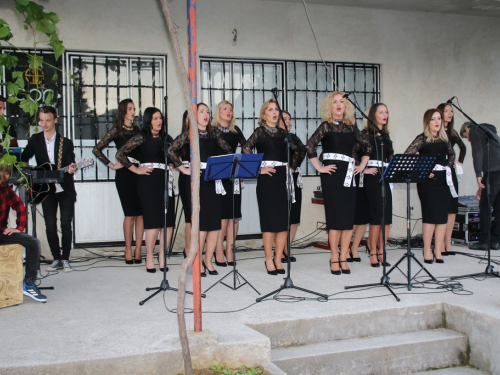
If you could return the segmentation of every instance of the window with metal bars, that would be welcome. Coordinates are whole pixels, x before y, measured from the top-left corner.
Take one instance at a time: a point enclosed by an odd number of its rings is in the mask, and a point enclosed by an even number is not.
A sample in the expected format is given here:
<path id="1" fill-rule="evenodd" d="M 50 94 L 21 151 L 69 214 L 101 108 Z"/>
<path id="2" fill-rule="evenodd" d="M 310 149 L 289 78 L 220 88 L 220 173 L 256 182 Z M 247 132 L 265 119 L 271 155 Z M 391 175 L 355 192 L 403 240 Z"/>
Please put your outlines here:
<path id="1" fill-rule="evenodd" d="M 77 84 L 71 83 L 67 102 L 69 117 L 68 129 L 74 140 L 77 159 L 93 157 L 92 149 L 114 125 L 117 108 L 120 101 L 129 97 L 134 101 L 136 108 L 136 116 L 135 125 L 141 127 L 142 111 L 147 107 L 154 106 L 165 112 L 166 84 L 166 56 L 158 55 L 133 55 L 67 52 L 66 57 L 66 71 L 75 76 Z M 96 161 L 96 168 L 83 171 L 82 181 L 109 180 L 114 179 L 115 171 Z M 110 160 L 114 160 L 116 149 L 114 143 L 103 151 Z"/>
<path id="2" fill-rule="evenodd" d="M 321 104 L 325 97 L 335 89 L 331 74 L 340 90 L 354 93 L 351 97 L 364 110 L 380 99 L 380 65 L 363 63 L 329 62 L 288 61 L 216 59 L 201 57 L 200 62 L 201 72 L 200 83 L 202 100 L 213 108 L 222 100 L 227 100 L 233 103 L 236 122 L 242 129 L 246 137 L 250 136 L 258 124 L 260 105 L 273 96 L 271 89 L 278 88 L 280 106 L 290 112 L 292 119 L 292 131 L 305 143 L 321 122 Z M 306 157 L 301 168 L 305 175 L 318 175 Z M 362 127 L 362 115 L 356 112 L 358 126 Z"/>

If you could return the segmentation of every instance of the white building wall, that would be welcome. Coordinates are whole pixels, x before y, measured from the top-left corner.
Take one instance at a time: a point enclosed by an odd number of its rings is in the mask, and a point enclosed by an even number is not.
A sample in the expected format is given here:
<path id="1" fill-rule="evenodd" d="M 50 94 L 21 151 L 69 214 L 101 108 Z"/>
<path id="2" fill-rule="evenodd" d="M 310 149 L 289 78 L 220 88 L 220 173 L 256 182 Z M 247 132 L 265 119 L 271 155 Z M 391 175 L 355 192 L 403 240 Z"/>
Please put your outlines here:
<path id="1" fill-rule="evenodd" d="M 389 106 L 391 135 L 396 152 L 401 153 L 422 129 L 423 111 L 457 95 L 463 108 L 476 121 L 498 124 L 499 114 L 498 98 L 500 54 L 500 24 L 496 18 L 366 9 L 316 5 L 310 4 L 308 8 L 323 56 L 330 61 L 368 62 L 381 64 L 381 99 Z M 199 0 L 197 4 L 197 22 L 198 54 L 202 56 L 256 58 L 320 60 L 302 3 L 252 0 Z M 154 0 L 122 0 L 118 2 L 63 0 L 49 0 L 42 3 L 47 9 L 60 15 L 59 34 L 66 47 L 73 50 L 168 54 L 168 114 L 171 134 L 178 134 L 180 130 L 180 118 L 185 107 L 168 33 L 159 2 Z M 316 178 L 306 178 L 302 221 L 298 236 L 312 231 L 323 214 L 322 208 L 309 203 L 312 192 L 321 182 Z M 170 2 L 174 15 L 185 60 L 187 47 L 186 18 L 186 1 L 174 0 Z M 12 27 L 15 35 L 14 43 L 21 46 L 29 46 L 29 41 L 8 6 L 2 5 L 2 15 Z M 474 194 L 476 189 L 469 148 L 465 164 L 465 178 L 460 187 L 460 194 Z M 406 194 L 405 187 L 397 187 L 394 199 L 394 214 L 405 216 Z M 392 235 L 405 235 L 406 221 L 395 217 Z M 412 186 L 412 201 L 414 218 L 420 217 L 420 209 L 416 189 Z M 464 119 L 456 110 L 455 127 L 459 128 Z M 232 31 L 235 27 L 239 33 L 236 45 L 232 43 Z"/>

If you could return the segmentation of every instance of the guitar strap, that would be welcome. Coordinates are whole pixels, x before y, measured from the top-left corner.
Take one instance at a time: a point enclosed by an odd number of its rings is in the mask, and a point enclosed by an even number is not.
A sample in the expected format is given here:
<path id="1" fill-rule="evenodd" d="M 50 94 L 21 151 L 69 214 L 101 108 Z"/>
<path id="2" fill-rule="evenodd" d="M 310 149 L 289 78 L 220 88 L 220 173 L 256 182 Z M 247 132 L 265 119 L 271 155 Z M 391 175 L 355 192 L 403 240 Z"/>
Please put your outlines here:
<path id="1" fill-rule="evenodd" d="M 58 153 L 58 160 L 57 169 L 59 170 L 61 169 L 62 159 L 63 142 L 64 138 L 63 136 L 60 136 L 60 141 Z"/>

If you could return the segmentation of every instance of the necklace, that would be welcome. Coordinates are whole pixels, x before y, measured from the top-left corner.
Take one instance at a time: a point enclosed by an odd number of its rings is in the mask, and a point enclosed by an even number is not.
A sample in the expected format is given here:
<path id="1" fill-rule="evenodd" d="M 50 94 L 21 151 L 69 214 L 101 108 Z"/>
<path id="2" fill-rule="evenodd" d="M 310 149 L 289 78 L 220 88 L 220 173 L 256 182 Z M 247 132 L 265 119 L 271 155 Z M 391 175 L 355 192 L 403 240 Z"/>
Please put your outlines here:
<path id="1" fill-rule="evenodd" d="M 269 132 L 275 134 L 273 133 L 277 133 L 278 129 L 277 127 L 272 127 L 268 125 L 265 125 L 266 130 L 269 131 Z"/>
<path id="2" fill-rule="evenodd" d="M 228 127 L 224 127 L 220 125 L 218 125 L 218 130 L 224 133 L 228 133 L 230 131 Z"/>
<path id="3" fill-rule="evenodd" d="M 133 125 L 130 126 L 122 125 L 123 130 L 129 131 L 133 130 Z"/>
<path id="4" fill-rule="evenodd" d="M 156 133 L 151 133 L 152 137 L 153 138 L 155 138 L 153 139 L 159 138 L 159 133 L 154 134 Z"/>
<path id="5" fill-rule="evenodd" d="M 199 130 L 199 134 L 202 135 L 206 135 L 207 133 L 207 129 L 197 129 Z"/>

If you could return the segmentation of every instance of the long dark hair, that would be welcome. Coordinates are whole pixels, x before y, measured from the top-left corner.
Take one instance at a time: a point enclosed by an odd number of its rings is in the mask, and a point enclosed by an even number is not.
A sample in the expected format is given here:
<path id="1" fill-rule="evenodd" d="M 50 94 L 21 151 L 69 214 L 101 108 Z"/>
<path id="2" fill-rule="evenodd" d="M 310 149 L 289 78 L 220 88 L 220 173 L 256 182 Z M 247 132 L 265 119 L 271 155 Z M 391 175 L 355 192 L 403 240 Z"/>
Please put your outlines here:
<path id="1" fill-rule="evenodd" d="M 202 102 L 198 102 L 200 103 L 197 103 L 197 110 L 196 114 L 197 116 L 198 109 L 201 105 L 206 106 L 210 115 L 210 109 L 208 105 Z M 208 132 L 212 131 L 212 128 L 210 116 L 209 117 L 209 121 L 206 128 Z"/>
<path id="2" fill-rule="evenodd" d="M 124 119 L 127 112 L 128 104 L 132 103 L 133 105 L 133 100 L 131 99 L 124 99 L 119 103 L 117 112 L 116 116 L 115 125 L 119 130 L 119 134 L 123 135 L 123 129 Z"/>
<path id="3" fill-rule="evenodd" d="M 163 115 L 161 112 L 161 110 L 155 107 L 147 107 L 145 110 L 143 115 L 142 130 L 147 140 L 152 138 L 151 129 L 151 122 L 154 114 L 158 112 L 160 113 L 162 121 L 162 127 L 159 133 L 160 138 L 164 139 L 165 135 L 165 129 L 163 121 L 164 119 Z"/>
<path id="4" fill-rule="evenodd" d="M 190 120 L 188 115 L 188 111 L 187 110 L 183 113 L 182 122 L 182 128 L 181 133 L 189 129 L 190 125 Z"/>
<path id="5" fill-rule="evenodd" d="M 445 129 L 449 139 L 452 136 L 457 136 L 458 138 L 458 135 L 454 129 L 454 117 L 453 115 L 452 119 Z M 444 114 L 446 106 L 450 106 L 453 109 L 452 105 L 448 103 L 441 103 L 437 108 L 441 113 L 443 116 L 442 122 L 444 127 Z"/>
<path id="6" fill-rule="evenodd" d="M 375 116 L 378 109 L 381 106 L 388 108 L 384 103 L 376 103 L 372 105 L 371 104 L 367 117 L 375 121 Z M 367 121 L 367 123 L 366 127 L 369 133 L 373 135 L 374 133 L 378 132 L 370 121 Z M 387 121 L 382 127 L 382 129 L 386 134 L 390 133 L 388 128 L 389 122 L 389 117 Z"/>

